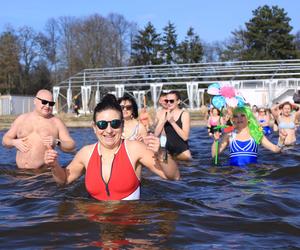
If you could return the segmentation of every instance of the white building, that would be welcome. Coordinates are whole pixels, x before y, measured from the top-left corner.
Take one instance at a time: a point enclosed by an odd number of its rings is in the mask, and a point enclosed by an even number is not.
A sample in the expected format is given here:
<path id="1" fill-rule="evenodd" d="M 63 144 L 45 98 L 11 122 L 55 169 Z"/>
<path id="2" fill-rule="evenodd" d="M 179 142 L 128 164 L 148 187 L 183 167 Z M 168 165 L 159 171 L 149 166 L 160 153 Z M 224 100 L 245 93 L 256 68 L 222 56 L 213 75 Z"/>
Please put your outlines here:
<path id="1" fill-rule="evenodd" d="M 34 106 L 33 102 L 34 98 L 33 96 L 24 96 L 6 95 L 1 95 L 0 98 L 0 115 L 17 115 L 28 112 L 33 111 L 34 107 Z"/>

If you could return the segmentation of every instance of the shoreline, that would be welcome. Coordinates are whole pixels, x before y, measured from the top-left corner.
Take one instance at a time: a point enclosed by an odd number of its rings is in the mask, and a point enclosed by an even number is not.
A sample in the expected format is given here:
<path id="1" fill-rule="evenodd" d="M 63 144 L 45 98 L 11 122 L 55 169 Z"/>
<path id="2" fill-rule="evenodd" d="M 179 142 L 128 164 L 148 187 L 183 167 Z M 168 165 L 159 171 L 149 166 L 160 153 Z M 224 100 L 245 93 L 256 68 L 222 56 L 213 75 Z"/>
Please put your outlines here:
<path id="1" fill-rule="evenodd" d="M 62 114 L 55 115 L 62 120 L 68 128 L 86 128 L 91 127 L 92 119 L 92 115 L 82 115 L 78 117 L 77 117 L 73 114 L 68 114 L 62 113 Z M 191 120 L 191 127 L 204 126 L 206 126 L 207 122 L 204 118 L 204 117 L 199 111 L 197 112 L 190 112 Z M 3 116 L 0 116 L 0 131 L 7 130 L 8 130 L 13 122 L 18 116 L 16 115 L 7 115 Z"/>

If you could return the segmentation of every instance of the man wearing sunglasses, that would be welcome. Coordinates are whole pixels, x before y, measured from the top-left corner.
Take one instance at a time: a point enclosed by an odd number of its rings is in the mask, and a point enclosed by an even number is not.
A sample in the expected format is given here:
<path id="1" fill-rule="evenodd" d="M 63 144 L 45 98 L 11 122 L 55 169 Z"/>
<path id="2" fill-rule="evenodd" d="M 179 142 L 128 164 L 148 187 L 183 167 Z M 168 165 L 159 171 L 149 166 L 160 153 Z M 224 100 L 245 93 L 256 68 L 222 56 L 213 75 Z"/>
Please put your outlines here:
<path id="1" fill-rule="evenodd" d="M 34 99 L 34 111 L 20 115 L 13 123 L 10 128 L 3 137 L 2 143 L 5 147 L 10 148 L 14 147 L 17 149 L 16 158 L 16 163 L 19 168 L 30 169 L 37 169 L 44 166 L 44 155 L 47 148 L 51 147 L 60 146 L 61 149 L 66 152 L 72 152 L 75 148 L 75 144 L 63 122 L 52 114 L 54 103 L 52 94 L 50 91 L 43 89 L 38 91 Z"/>

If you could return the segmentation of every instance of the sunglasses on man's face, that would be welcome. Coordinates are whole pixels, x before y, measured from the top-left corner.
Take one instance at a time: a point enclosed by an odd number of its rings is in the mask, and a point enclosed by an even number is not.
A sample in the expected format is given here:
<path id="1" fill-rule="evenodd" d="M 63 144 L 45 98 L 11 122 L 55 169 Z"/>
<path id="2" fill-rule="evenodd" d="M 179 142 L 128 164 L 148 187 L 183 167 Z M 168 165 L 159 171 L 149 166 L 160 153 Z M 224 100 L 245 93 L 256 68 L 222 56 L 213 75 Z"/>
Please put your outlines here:
<path id="1" fill-rule="evenodd" d="M 36 97 L 37 99 L 41 101 L 42 105 L 47 105 L 48 103 L 50 107 L 53 107 L 55 104 L 55 102 L 42 99 L 38 97 Z"/>
<path id="2" fill-rule="evenodd" d="M 169 103 L 172 104 L 176 101 L 173 99 L 167 99 L 166 98 L 165 103 Z"/>
<path id="3" fill-rule="evenodd" d="M 122 110 L 129 110 L 127 111 L 132 110 L 132 105 L 120 105 Z"/>
<path id="4" fill-rule="evenodd" d="M 101 120 L 96 122 L 97 127 L 101 130 L 103 130 L 107 128 L 108 126 L 109 123 L 111 127 L 111 128 L 116 129 L 120 128 L 122 124 L 122 120 L 118 119 L 116 119 L 109 121 Z"/>

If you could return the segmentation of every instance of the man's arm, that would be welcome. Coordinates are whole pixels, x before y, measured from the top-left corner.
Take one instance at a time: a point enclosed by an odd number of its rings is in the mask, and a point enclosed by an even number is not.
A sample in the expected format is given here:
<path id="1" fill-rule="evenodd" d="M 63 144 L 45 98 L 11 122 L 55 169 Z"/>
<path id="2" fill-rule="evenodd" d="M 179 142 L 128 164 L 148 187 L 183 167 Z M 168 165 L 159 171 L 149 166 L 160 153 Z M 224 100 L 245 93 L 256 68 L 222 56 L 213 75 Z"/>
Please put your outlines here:
<path id="1" fill-rule="evenodd" d="M 12 124 L 11 127 L 4 135 L 2 141 L 2 145 L 5 147 L 9 148 L 16 147 L 17 149 L 18 150 L 22 152 L 27 152 L 29 149 L 29 145 L 27 142 L 27 137 L 21 138 L 17 138 L 17 133 L 18 129 L 21 125 L 24 119 L 24 115 L 21 115 L 23 116 L 19 116 Z"/>
<path id="2" fill-rule="evenodd" d="M 60 147 L 62 151 L 67 152 L 71 152 L 75 150 L 75 142 L 70 135 L 67 128 L 63 122 L 58 118 L 57 119 L 58 134 L 58 138 L 55 142 L 56 145 Z"/>
<path id="3" fill-rule="evenodd" d="M 164 128 L 164 126 L 166 122 L 167 111 L 159 111 L 161 112 L 157 113 L 157 117 L 158 119 L 156 125 L 155 132 L 154 130 L 154 135 L 159 137 L 161 134 Z"/>

